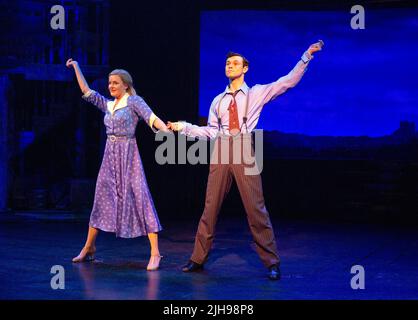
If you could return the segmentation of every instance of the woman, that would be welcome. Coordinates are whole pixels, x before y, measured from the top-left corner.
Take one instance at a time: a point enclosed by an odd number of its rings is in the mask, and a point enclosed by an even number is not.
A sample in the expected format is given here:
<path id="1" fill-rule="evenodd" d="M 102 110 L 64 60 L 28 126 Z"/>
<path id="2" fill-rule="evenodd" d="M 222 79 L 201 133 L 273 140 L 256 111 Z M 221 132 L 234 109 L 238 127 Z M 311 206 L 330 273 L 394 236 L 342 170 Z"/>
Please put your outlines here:
<path id="1" fill-rule="evenodd" d="M 136 94 L 131 77 L 127 71 L 120 69 L 116 69 L 109 74 L 108 88 L 113 101 L 107 99 L 95 91 L 90 89 L 77 62 L 70 59 L 66 62 L 66 67 L 73 68 L 84 99 L 93 104 L 105 113 L 104 120 L 108 137 L 101 166 L 97 180 L 94 203 L 90 218 L 87 240 L 79 255 L 71 260 L 74 262 L 93 261 L 96 248 L 95 243 L 99 230 L 116 233 L 116 237 L 131 238 L 148 235 L 151 247 L 151 256 L 146 270 L 158 270 L 161 257 L 158 246 L 158 232 L 162 230 L 145 177 L 135 138 L 135 129 L 139 119 L 143 119 L 156 132 L 154 128 L 164 131 L 169 131 L 166 126 L 151 110 L 142 98 Z"/>

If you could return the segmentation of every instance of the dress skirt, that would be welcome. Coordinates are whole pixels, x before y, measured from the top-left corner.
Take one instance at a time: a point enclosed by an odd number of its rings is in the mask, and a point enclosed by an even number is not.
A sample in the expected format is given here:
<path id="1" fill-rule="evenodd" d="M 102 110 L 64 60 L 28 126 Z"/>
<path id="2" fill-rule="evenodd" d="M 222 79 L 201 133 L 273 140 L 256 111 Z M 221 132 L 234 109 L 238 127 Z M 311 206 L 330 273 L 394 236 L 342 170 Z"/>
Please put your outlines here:
<path id="1" fill-rule="evenodd" d="M 113 139 L 107 138 L 103 159 L 97 180 L 93 207 L 90 219 L 90 226 L 108 232 L 114 232 L 117 237 L 128 238 L 132 238 L 146 235 L 150 233 L 158 232 L 162 230 L 146 180 L 135 137 L 130 138 L 124 137 Z"/>

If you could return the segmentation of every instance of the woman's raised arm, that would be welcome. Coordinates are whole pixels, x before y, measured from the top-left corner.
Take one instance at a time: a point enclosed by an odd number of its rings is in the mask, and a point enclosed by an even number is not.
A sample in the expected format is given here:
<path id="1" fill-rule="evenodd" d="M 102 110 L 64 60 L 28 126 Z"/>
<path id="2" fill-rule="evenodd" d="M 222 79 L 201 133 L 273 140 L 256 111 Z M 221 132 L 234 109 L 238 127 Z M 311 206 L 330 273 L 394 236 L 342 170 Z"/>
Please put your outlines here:
<path id="1" fill-rule="evenodd" d="M 67 60 L 66 65 L 69 68 L 73 67 L 75 72 L 78 83 L 83 94 L 86 94 L 90 89 L 79 66 L 77 61 L 72 60 L 72 58 L 71 58 Z"/>

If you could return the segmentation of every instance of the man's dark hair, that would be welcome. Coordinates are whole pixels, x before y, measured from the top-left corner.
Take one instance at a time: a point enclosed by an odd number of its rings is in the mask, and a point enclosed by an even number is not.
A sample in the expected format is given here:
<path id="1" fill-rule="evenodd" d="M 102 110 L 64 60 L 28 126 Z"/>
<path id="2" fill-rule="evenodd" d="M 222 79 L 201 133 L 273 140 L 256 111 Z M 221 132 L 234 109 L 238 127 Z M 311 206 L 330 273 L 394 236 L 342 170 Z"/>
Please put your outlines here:
<path id="1" fill-rule="evenodd" d="M 238 53 L 229 51 L 227 55 L 227 59 L 234 56 L 238 56 L 242 58 L 243 60 L 243 64 L 244 68 L 246 65 L 248 68 L 249 64 L 249 61 L 242 55 Z"/>

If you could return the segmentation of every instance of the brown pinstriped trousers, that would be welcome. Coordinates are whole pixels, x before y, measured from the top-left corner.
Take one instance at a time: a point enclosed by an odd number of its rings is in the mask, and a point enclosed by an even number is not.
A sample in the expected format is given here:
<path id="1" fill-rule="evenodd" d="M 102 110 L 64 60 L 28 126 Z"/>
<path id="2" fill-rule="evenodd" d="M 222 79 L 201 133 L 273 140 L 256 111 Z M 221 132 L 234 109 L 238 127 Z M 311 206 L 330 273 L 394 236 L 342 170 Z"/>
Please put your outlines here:
<path id="1" fill-rule="evenodd" d="M 256 250 L 262 261 L 266 267 L 280 263 L 274 234 L 271 222 L 265 205 L 263 193 L 261 175 L 244 175 L 244 164 L 232 164 L 231 160 L 229 164 L 211 164 L 210 167 L 206 193 L 205 208 L 200 220 L 197 233 L 195 239 L 194 249 L 191 258 L 193 262 L 201 264 L 205 263 L 212 245 L 214 239 L 215 229 L 217 218 L 223 202 L 230 189 L 234 177 L 243 202 L 251 232 L 256 246 Z"/>

